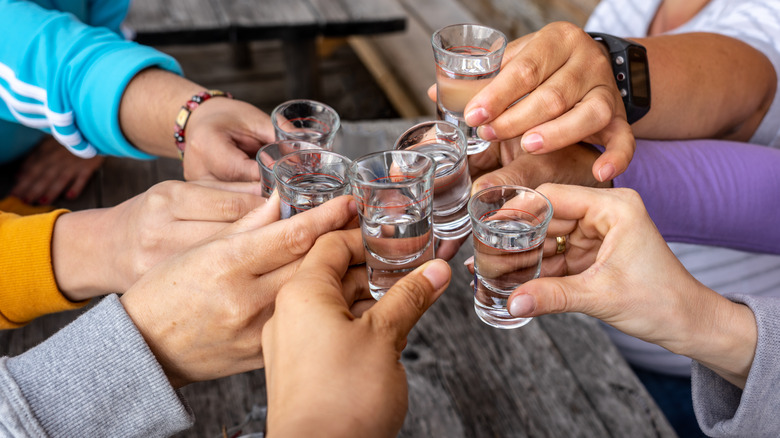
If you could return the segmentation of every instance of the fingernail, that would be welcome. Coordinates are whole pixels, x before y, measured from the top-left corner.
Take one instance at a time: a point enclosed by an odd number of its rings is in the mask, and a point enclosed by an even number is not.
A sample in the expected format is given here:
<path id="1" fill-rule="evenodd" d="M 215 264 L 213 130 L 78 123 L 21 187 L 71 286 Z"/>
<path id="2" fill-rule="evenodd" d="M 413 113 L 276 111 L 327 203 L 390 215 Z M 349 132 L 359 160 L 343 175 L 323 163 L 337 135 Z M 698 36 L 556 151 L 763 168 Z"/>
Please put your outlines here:
<path id="1" fill-rule="evenodd" d="M 468 266 L 473 265 L 474 261 L 474 256 L 471 256 L 463 262 L 464 266 Z"/>
<path id="2" fill-rule="evenodd" d="M 521 147 L 527 152 L 533 152 L 537 151 L 542 148 L 543 144 L 543 139 L 541 135 L 536 133 L 532 133 L 522 138 L 521 143 Z"/>
<path id="3" fill-rule="evenodd" d="M 479 138 L 486 141 L 494 141 L 497 137 L 493 129 L 490 125 L 483 125 L 478 128 L 477 133 Z"/>
<path id="4" fill-rule="evenodd" d="M 488 118 L 488 114 L 486 110 L 480 107 L 481 108 L 476 108 L 468 112 L 465 116 L 465 120 L 468 125 L 472 127 L 478 126 L 485 122 Z"/>
<path id="5" fill-rule="evenodd" d="M 508 311 L 511 315 L 515 317 L 522 317 L 526 316 L 534 310 L 536 306 L 535 299 L 532 295 L 518 295 L 510 302 Z"/>
<path id="6" fill-rule="evenodd" d="M 431 283 L 435 289 L 438 289 L 445 285 L 449 279 L 450 273 L 446 262 L 434 261 L 428 263 L 423 272 L 423 274 Z"/>
<path id="7" fill-rule="evenodd" d="M 600 168 L 598 172 L 600 182 L 604 182 L 613 178 L 616 171 L 614 165 L 608 163 Z"/>

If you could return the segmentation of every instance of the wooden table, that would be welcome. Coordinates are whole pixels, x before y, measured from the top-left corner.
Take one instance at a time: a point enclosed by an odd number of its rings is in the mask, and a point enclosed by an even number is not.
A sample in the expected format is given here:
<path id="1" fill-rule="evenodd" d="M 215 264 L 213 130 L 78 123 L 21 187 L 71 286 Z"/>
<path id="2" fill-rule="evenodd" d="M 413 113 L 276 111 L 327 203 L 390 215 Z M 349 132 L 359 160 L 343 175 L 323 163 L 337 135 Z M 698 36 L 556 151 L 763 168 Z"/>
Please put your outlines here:
<path id="1" fill-rule="evenodd" d="M 405 30 L 406 22 L 406 13 L 395 0 L 173 0 L 166 1 L 147 0 L 133 0 L 125 23 L 134 33 L 137 42 L 154 46 L 184 44 L 233 43 L 238 65 L 246 65 L 251 62 L 247 43 L 257 40 L 282 39 L 288 78 L 288 98 L 316 98 L 318 91 L 318 64 L 316 60 L 316 38 L 321 37 L 344 37 L 354 35 L 371 35 Z"/>
<path id="2" fill-rule="evenodd" d="M 454 275 L 450 288 L 424 316 L 410 335 L 402 359 L 407 371 L 410 397 L 409 411 L 399 437 L 440 438 L 510 437 L 671 437 L 675 434 L 652 399 L 594 320 L 578 314 L 541 316 L 523 328 L 505 331 L 486 326 L 475 317 L 469 275 L 461 262 L 472 253 L 471 245 L 465 245 L 451 263 Z M 253 411 L 261 418 L 266 399 L 263 370 L 259 370 L 213 381 L 189 385 L 182 390 L 197 416 L 196 427 L 179 435 L 185 437 L 220 437 L 223 425 L 229 428 L 241 422 Z M 148 162 L 109 158 L 83 197 L 66 205 L 72 209 L 114 205 L 164 179 L 182 179 L 180 162 L 164 159 Z M 413 123 L 410 119 L 376 122 L 344 123 L 336 149 L 353 158 L 368 152 L 388 148 L 396 137 Z M 79 310 L 43 317 L 18 330 L 0 332 L 0 353 L 15 355 L 27 350 L 79 315 Z M 244 433 L 260 430 L 263 421 L 254 421 L 243 429 Z"/>

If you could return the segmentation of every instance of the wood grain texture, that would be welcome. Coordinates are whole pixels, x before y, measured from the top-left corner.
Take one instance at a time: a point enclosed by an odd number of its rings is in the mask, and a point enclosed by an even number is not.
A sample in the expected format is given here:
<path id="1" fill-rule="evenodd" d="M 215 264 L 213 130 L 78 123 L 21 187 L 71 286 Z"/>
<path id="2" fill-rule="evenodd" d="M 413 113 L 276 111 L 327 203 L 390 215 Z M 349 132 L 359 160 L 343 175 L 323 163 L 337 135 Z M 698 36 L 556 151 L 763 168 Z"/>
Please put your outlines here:
<path id="1" fill-rule="evenodd" d="M 461 263 L 474 251 L 468 241 L 451 262 L 453 277 L 450 287 L 423 317 L 411 333 L 402 356 L 409 385 L 409 411 L 399 436 L 405 438 L 572 437 L 673 437 L 674 433 L 656 405 L 595 321 L 581 315 L 570 314 L 539 317 L 526 326 L 515 330 L 500 330 L 485 326 L 474 314 L 470 275 Z M 181 390 L 196 416 L 196 425 L 178 437 L 219 437 L 223 426 L 229 428 L 241 423 L 253 412 L 261 410 L 266 405 L 265 380 L 262 369 L 209 382 L 199 382 Z M 140 161 L 109 158 L 96 181 L 99 187 L 82 201 L 82 208 L 114 205 L 165 179 L 181 179 L 181 165 L 175 160 Z M 397 136 L 420 120 L 401 119 L 369 122 L 344 122 L 335 149 L 353 158 L 369 152 L 390 148 Z M 45 316 L 20 329 L 0 332 L 0 354 L 17 355 L 38 344 L 84 311 L 80 310 Z M 262 430 L 262 421 L 253 421 L 242 429 L 244 433 Z"/>

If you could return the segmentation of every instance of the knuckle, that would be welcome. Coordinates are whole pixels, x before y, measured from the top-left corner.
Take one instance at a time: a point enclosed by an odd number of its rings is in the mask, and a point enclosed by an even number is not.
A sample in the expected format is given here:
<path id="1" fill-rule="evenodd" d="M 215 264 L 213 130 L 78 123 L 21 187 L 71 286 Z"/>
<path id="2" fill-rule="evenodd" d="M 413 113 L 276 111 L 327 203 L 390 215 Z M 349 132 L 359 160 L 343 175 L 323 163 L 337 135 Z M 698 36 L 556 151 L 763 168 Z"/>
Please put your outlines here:
<path id="1" fill-rule="evenodd" d="M 284 233 L 282 237 L 285 245 L 292 254 L 298 256 L 302 256 L 309 251 L 319 237 L 318 233 L 314 230 L 305 226 L 300 226 L 297 224 L 293 224 L 291 229 Z"/>
<path id="2" fill-rule="evenodd" d="M 527 59 L 522 60 L 513 64 L 511 77 L 514 88 L 521 90 L 530 90 L 537 87 L 540 83 L 541 67 L 537 62 Z"/>
<path id="3" fill-rule="evenodd" d="M 598 127 L 603 127 L 609 124 L 612 119 L 613 111 L 613 107 L 606 99 L 590 99 L 585 107 L 591 124 Z"/>
<path id="4" fill-rule="evenodd" d="M 553 285 L 552 294 L 549 295 L 551 299 L 546 306 L 545 312 L 552 313 L 561 313 L 569 311 L 571 302 L 569 295 L 564 287 L 559 284 Z"/>
<path id="5" fill-rule="evenodd" d="M 230 198 L 221 200 L 218 204 L 218 208 L 223 217 L 233 220 L 243 217 L 248 212 L 248 206 L 244 199 L 232 195 Z"/>
<path id="6" fill-rule="evenodd" d="M 428 284 L 426 281 L 419 278 L 414 278 L 407 281 L 399 282 L 397 285 L 399 290 L 395 292 L 403 300 L 406 307 L 411 309 L 420 314 L 426 309 L 427 297 L 429 290 Z"/>
<path id="7" fill-rule="evenodd" d="M 563 114 L 569 107 L 567 100 L 562 91 L 553 87 L 540 90 L 539 96 L 538 96 L 543 106 L 547 112 L 549 114 L 557 116 Z"/>
<path id="8" fill-rule="evenodd" d="M 619 198 L 628 207 L 634 209 L 640 208 L 644 208 L 644 204 L 638 192 L 632 189 L 628 188 L 618 188 L 613 191 Z"/>

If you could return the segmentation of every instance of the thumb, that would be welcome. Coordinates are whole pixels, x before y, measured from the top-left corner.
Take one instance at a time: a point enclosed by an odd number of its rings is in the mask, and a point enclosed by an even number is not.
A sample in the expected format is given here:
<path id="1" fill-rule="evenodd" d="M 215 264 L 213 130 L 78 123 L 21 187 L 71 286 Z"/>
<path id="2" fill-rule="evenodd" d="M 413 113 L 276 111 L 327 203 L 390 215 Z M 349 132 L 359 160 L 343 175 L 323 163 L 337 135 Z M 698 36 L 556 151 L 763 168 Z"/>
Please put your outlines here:
<path id="1" fill-rule="evenodd" d="M 575 276 L 567 277 L 545 277 L 532 280 L 517 288 L 508 299 L 507 308 L 512 317 L 530 317 L 553 313 L 584 312 L 584 295 L 578 286 L 582 283 Z"/>
<path id="2" fill-rule="evenodd" d="M 451 274 L 449 265 L 441 259 L 434 259 L 417 268 L 400 280 L 370 309 L 365 313 L 381 327 L 387 327 L 396 332 L 398 340 L 404 339 L 424 313 L 443 292 L 450 282 Z"/>

